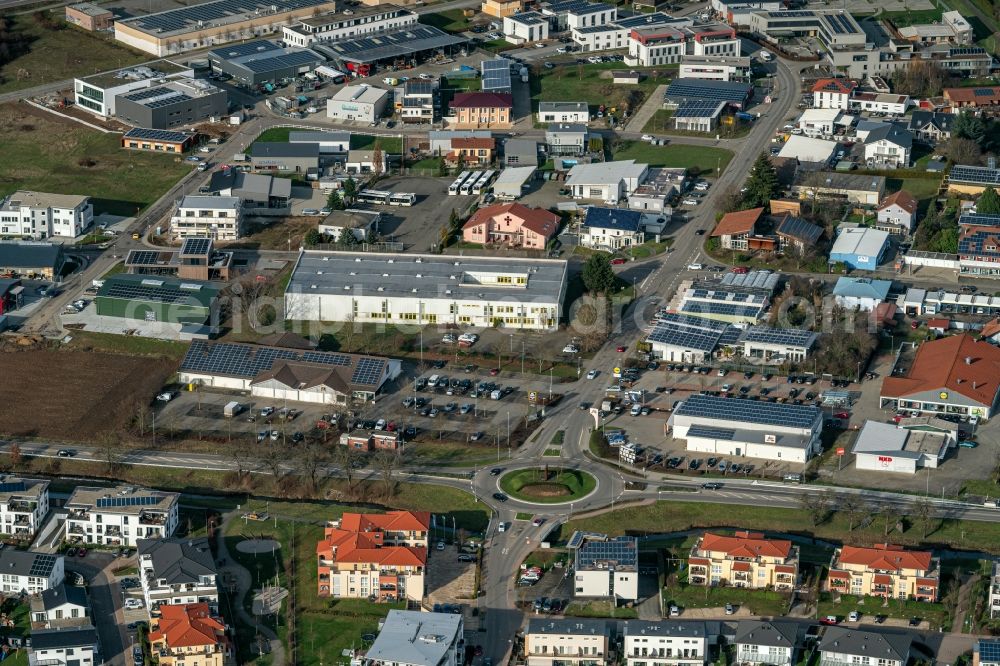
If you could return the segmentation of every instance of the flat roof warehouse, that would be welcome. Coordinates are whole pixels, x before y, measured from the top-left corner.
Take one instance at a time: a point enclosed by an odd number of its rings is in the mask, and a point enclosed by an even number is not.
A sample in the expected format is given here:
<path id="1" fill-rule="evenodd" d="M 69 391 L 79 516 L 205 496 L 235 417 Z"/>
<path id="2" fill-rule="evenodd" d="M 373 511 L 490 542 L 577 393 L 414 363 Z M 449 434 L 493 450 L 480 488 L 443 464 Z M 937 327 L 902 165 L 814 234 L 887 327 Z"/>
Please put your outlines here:
<path id="1" fill-rule="evenodd" d="M 374 35 L 344 40 L 332 43 L 313 44 L 311 48 L 333 59 L 365 64 L 407 56 L 429 50 L 443 48 L 465 43 L 467 39 L 446 33 L 434 27 L 418 24 Z"/>
<path id="2" fill-rule="evenodd" d="M 194 6 L 162 11 L 144 16 L 117 21 L 134 29 L 161 37 L 183 34 L 194 30 L 248 20 L 266 15 L 307 8 L 327 4 L 328 0 L 216 0 Z"/>

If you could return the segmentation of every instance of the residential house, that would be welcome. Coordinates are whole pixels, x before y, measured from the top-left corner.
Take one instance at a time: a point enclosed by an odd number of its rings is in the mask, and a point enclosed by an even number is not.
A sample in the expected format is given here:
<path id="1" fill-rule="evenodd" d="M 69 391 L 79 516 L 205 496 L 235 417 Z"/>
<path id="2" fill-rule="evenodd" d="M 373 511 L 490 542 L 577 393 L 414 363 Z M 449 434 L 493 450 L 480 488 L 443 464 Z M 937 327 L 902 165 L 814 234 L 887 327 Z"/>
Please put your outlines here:
<path id="1" fill-rule="evenodd" d="M 37 629 L 31 632 L 31 646 L 28 651 L 29 666 L 93 666 L 100 662 L 96 655 L 99 651 L 99 643 L 96 629 L 92 626 Z"/>
<path id="2" fill-rule="evenodd" d="M 798 625 L 791 622 L 746 620 L 738 623 L 735 636 L 736 655 L 735 659 L 736 663 L 747 665 L 792 666 L 796 663 L 798 644 Z"/>
<path id="3" fill-rule="evenodd" d="M 553 156 L 578 156 L 584 154 L 588 148 L 588 128 L 582 124 L 557 124 L 548 126 L 545 135 L 545 140 L 548 153 Z"/>
<path id="4" fill-rule="evenodd" d="M 685 57 L 686 49 L 686 35 L 675 27 L 668 25 L 652 25 L 648 27 L 636 27 L 629 30 L 627 34 L 627 41 L 628 53 L 624 62 L 630 66 L 641 66 L 645 67 L 680 63 Z M 708 78 L 700 75 L 699 71 L 694 71 L 694 76 L 688 77 L 693 80 Z M 688 68 L 688 73 L 696 68 Z M 712 77 L 716 80 L 724 80 L 720 78 Z"/>
<path id="5" fill-rule="evenodd" d="M 525 666 L 606 666 L 612 662 L 613 644 L 611 640 L 611 629 L 609 623 L 603 619 L 570 618 L 562 619 L 540 618 L 534 617 L 529 619 L 527 628 L 524 635 Z"/>
<path id="6" fill-rule="evenodd" d="M 838 109 L 844 111 L 848 110 L 853 92 L 857 86 L 856 82 L 845 79 L 838 78 L 834 79 L 820 79 L 812 87 L 813 99 L 813 107 L 823 109 Z"/>
<path id="7" fill-rule="evenodd" d="M 136 547 L 138 540 L 145 538 L 164 538 L 172 535 L 178 524 L 179 494 L 125 486 L 106 488 L 77 486 L 66 502 L 67 515 L 65 523 L 66 540 L 75 543 Z"/>
<path id="8" fill-rule="evenodd" d="M 49 482 L 44 480 L 26 479 L 12 476 L 0 477 L 0 533 L 21 539 L 29 540 L 33 538 L 47 516 L 49 508 Z M 4 305 L 0 302 L 0 315 L 4 312 Z"/>
<path id="9" fill-rule="evenodd" d="M 972 666 L 1000 666 L 1000 639 L 990 638 L 981 638 L 976 641 L 973 648 Z"/>
<path id="10" fill-rule="evenodd" d="M 570 169 L 565 185 L 573 198 L 582 199 L 600 200 L 612 205 L 616 204 L 636 190 L 647 178 L 649 171 L 648 164 L 637 164 L 634 160 L 617 161 L 585 164 L 577 164 Z"/>
<path id="11" fill-rule="evenodd" d="M 621 536 L 610 538 L 606 535 L 576 532 L 571 537 L 567 546 L 574 556 L 574 597 L 609 598 L 617 604 L 622 601 L 633 602 L 638 599 L 638 541 L 637 537 Z"/>
<path id="12" fill-rule="evenodd" d="M 31 596 L 29 600 L 32 626 L 36 628 L 81 627 L 91 624 L 89 607 L 85 586 L 67 585 L 64 582 Z"/>
<path id="13" fill-rule="evenodd" d="M 523 0 L 483 0 L 481 6 L 481 10 L 484 14 L 498 18 L 502 18 L 520 13 L 523 9 Z"/>
<path id="14" fill-rule="evenodd" d="M 643 243 L 645 239 L 644 226 L 645 213 L 641 211 L 616 208 L 601 208 L 592 206 L 587 208 L 585 216 L 580 228 L 579 244 L 584 247 L 612 252 Z"/>
<path id="15" fill-rule="evenodd" d="M 864 142 L 864 157 L 868 165 L 897 168 L 904 168 L 909 167 L 913 141 L 913 135 L 908 131 L 894 124 L 888 123 L 869 133 Z"/>
<path id="16" fill-rule="evenodd" d="M 223 620 L 215 615 L 207 603 L 190 603 L 186 604 L 166 604 L 160 607 L 160 617 L 153 617 L 148 636 L 151 651 L 161 666 L 184 666 L 188 664 L 202 666 L 232 666 L 235 662 L 235 650 L 226 631 L 226 626 Z"/>
<path id="17" fill-rule="evenodd" d="M 1000 226 L 964 225 L 960 224 L 958 249 L 959 271 L 961 275 L 995 278 L 1000 277 Z"/>
<path id="18" fill-rule="evenodd" d="M 951 138 L 951 130 L 956 116 L 952 113 L 934 111 L 916 110 L 910 116 L 907 128 L 916 139 L 933 145 Z"/>
<path id="19" fill-rule="evenodd" d="M 478 166 L 487 166 L 493 162 L 495 149 L 495 138 L 455 138 L 450 141 L 451 147 L 449 152 L 445 154 L 445 161 L 451 164 L 456 164 Z"/>
<path id="20" fill-rule="evenodd" d="M 430 152 L 435 155 L 445 155 L 452 150 L 452 144 L 455 139 L 476 138 L 492 138 L 492 133 L 488 130 L 430 130 L 428 133 Z"/>
<path id="21" fill-rule="evenodd" d="M 547 18 L 535 11 L 527 11 L 504 17 L 502 29 L 507 41 L 513 44 L 525 45 L 537 43 L 549 39 L 550 24 Z"/>
<path id="22" fill-rule="evenodd" d="M 746 250 L 751 249 L 750 238 L 755 235 L 755 226 L 761 219 L 764 209 L 763 207 L 728 213 L 721 218 L 711 236 L 720 239 L 720 248 L 734 250 Z"/>
<path id="23" fill-rule="evenodd" d="M 371 210 L 347 209 L 345 210 L 332 210 L 318 226 L 318 231 L 336 242 L 340 242 L 344 231 L 348 230 L 356 241 L 365 241 L 373 231 L 377 233 L 381 219 L 381 213 Z"/>
<path id="24" fill-rule="evenodd" d="M 900 190 L 884 198 L 877 208 L 876 228 L 895 234 L 908 235 L 914 231 L 915 227 L 918 202 L 907 190 Z"/>
<path id="25" fill-rule="evenodd" d="M 689 552 L 689 584 L 707 586 L 725 585 L 761 589 L 792 590 L 798 580 L 798 547 L 787 540 L 765 538 L 763 533 L 740 531 L 731 536 L 705 532 Z"/>
<path id="26" fill-rule="evenodd" d="M 624 666 L 702 666 L 710 661 L 709 650 L 711 646 L 706 623 L 702 621 L 663 621 L 655 622 L 636 620 L 628 620 L 623 623 L 622 633 L 623 637 Z"/>
<path id="27" fill-rule="evenodd" d="M 996 619 L 1000 618 L 1000 561 L 994 561 L 992 565 L 988 596 L 988 611 L 990 619 Z"/>
<path id="28" fill-rule="evenodd" d="M 536 208 L 530 208 L 519 203 L 493 205 L 478 209 L 463 226 L 462 233 L 464 242 L 543 250 L 556 233 L 560 222 L 559 216 L 547 210 Z"/>
<path id="29" fill-rule="evenodd" d="M 953 109 L 994 107 L 1000 104 L 1000 86 L 981 86 L 975 87 L 946 88 L 943 92 L 944 99 Z"/>
<path id="30" fill-rule="evenodd" d="M 876 206 L 884 197 L 886 180 L 885 176 L 875 176 L 823 171 L 809 174 L 794 188 L 802 199 L 822 200 L 827 199 L 870 206 Z"/>
<path id="31" fill-rule="evenodd" d="M 393 609 L 380 624 L 378 634 L 363 658 L 362 666 L 374 666 L 378 664 L 391 664 L 395 666 L 461 666 L 466 662 L 463 614 L 403 610 Z"/>
<path id="32" fill-rule="evenodd" d="M 693 56 L 685 55 L 680 65 L 678 78 L 692 78 L 725 81 L 747 81 L 750 75 L 751 67 L 751 57 L 713 56 Z"/>
<path id="33" fill-rule="evenodd" d="M 236 168 L 225 168 L 213 172 L 208 187 L 212 194 L 228 197 L 236 197 L 240 199 L 244 214 L 263 215 L 290 215 L 291 179 L 262 174 L 247 173 Z"/>
<path id="34" fill-rule="evenodd" d="M 850 109 L 855 112 L 872 113 L 878 113 L 902 116 L 910 105 L 910 99 L 908 95 L 902 95 L 870 91 L 856 92 L 850 102 Z"/>
<path id="35" fill-rule="evenodd" d="M 815 108 L 804 110 L 798 120 L 798 125 L 804 135 L 811 137 L 828 137 L 834 134 L 843 115 L 842 111 L 836 108 Z"/>
<path id="36" fill-rule="evenodd" d="M 907 666 L 911 655 L 912 636 L 908 634 L 870 631 L 859 628 L 833 626 L 825 628 L 815 648 L 820 654 L 819 666 L 842 666 L 846 664 L 861 666 Z"/>
<path id="37" fill-rule="evenodd" d="M 23 551 L 12 548 L 0 549 L 0 591 L 7 596 L 14 596 L 20 594 L 37 594 L 60 585 L 65 578 L 64 556 L 34 551 Z"/>
<path id="38" fill-rule="evenodd" d="M 366 514 L 346 513 L 338 520 L 328 522 L 323 539 L 317 545 L 318 573 L 318 594 L 322 597 L 367 599 L 373 597 L 381 601 L 410 600 L 420 602 L 423 598 L 430 516 L 428 512 L 393 511 L 383 514 Z"/>
<path id="39" fill-rule="evenodd" d="M 778 250 L 782 252 L 795 251 L 800 255 L 805 254 L 810 248 L 815 249 L 823 233 L 822 228 L 790 213 L 785 213 L 778 222 L 775 229 L 775 233 L 778 239 Z"/>
<path id="40" fill-rule="evenodd" d="M 170 234 L 177 239 L 183 239 L 191 237 L 206 237 L 218 241 L 233 241 L 242 237 L 243 229 L 243 206 L 239 197 L 223 196 L 188 195 L 183 197 L 170 221 Z"/>
<path id="41" fill-rule="evenodd" d="M 541 101 L 539 105 L 537 115 L 539 123 L 572 123 L 585 124 L 590 121 L 589 105 L 585 102 L 557 102 Z"/>
<path id="42" fill-rule="evenodd" d="M 347 154 L 346 160 L 344 165 L 346 173 L 354 175 L 374 175 L 386 173 L 387 169 L 387 155 L 385 151 L 365 150 L 350 150 Z"/>
<path id="43" fill-rule="evenodd" d="M 218 600 L 217 571 L 207 538 L 180 538 L 172 537 L 163 539 L 142 539 L 137 542 L 139 575 L 146 607 L 154 615 L 162 605 L 170 604 L 178 605 L 200 603 L 207 603 L 214 612 L 218 612 Z"/>
<path id="44" fill-rule="evenodd" d="M 864 311 L 874 311 L 881 303 L 885 302 L 892 285 L 892 281 L 866 278 L 840 277 L 834 286 L 833 295 L 837 305 L 850 310 L 858 309 Z"/>
<path id="45" fill-rule="evenodd" d="M 89 197 L 80 195 L 54 194 L 23 190 L 18 190 L 4 199 L 0 199 L 0 236 L 16 237 L 37 240 L 53 237 L 74 238 L 83 234 L 93 223 L 93 206 Z"/>
<path id="46" fill-rule="evenodd" d="M 938 599 L 940 583 L 940 561 L 929 551 L 907 550 L 900 546 L 883 543 L 868 547 L 843 546 L 834 552 L 827 579 L 824 585 L 825 590 L 837 593 L 882 597 L 886 599 L 911 599 L 934 602 Z"/>
<path id="47" fill-rule="evenodd" d="M 506 93 L 465 92 L 456 94 L 448 106 L 455 116 L 451 126 L 459 129 L 510 129 L 513 123 L 512 116 L 513 107 L 512 96 Z"/>

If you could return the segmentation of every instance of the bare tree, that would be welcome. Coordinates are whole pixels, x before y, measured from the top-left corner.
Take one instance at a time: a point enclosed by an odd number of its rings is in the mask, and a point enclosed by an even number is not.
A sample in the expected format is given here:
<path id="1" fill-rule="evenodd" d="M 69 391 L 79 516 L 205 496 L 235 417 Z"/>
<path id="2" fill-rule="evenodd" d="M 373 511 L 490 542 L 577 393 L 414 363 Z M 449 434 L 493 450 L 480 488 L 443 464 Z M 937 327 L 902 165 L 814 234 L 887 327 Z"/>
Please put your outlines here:
<path id="1" fill-rule="evenodd" d="M 280 480 L 283 471 L 281 466 L 287 461 L 287 452 L 277 445 L 272 445 L 266 448 L 260 458 L 261 463 L 271 474 L 276 484 Z"/>
<path id="2" fill-rule="evenodd" d="M 243 440 L 238 440 L 229 444 L 229 460 L 233 464 L 238 482 L 242 483 L 253 468 L 252 448 L 249 443 Z"/>
<path id="3" fill-rule="evenodd" d="M 331 454 L 331 462 L 342 470 L 342 472 L 347 482 L 348 490 L 353 486 L 355 461 L 358 454 L 354 449 L 347 445 L 336 445 Z"/>
<path id="4" fill-rule="evenodd" d="M 813 526 L 817 526 L 824 522 L 828 517 L 832 510 L 832 503 L 829 497 L 824 493 L 803 493 L 800 497 L 800 505 L 809 515 Z"/>
<path id="5" fill-rule="evenodd" d="M 98 438 L 98 449 L 101 458 L 106 464 L 108 473 L 113 475 L 120 467 L 124 459 L 124 446 L 118 434 L 111 429 L 100 434 Z"/>
<path id="6" fill-rule="evenodd" d="M 17 442 L 11 444 L 9 451 L 10 461 L 12 468 L 17 469 L 23 461 L 23 456 L 21 448 Z"/>
<path id="7" fill-rule="evenodd" d="M 316 491 L 321 476 L 323 476 L 324 469 L 330 459 L 329 449 L 315 442 L 306 446 L 304 450 L 298 458 L 298 462 L 299 470 L 309 483 L 309 489 L 312 493 Z"/>
<path id="8" fill-rule="evenodd" d="M 899 520 L 900 516 L 900 512 L 891 504 L 886 503 L 875 506 L 875 514 L 881 521 L 883 532 L 883 538 L 887 537 Z"/>
<path id="9" fill-rule="evenodd" d="M 392 496 L 392 489 L 393 475 L 399 463 L 399 455 L 397 451 L 384 450 L 376 454 L 373 462 L 380 474 L 384 485 L 385 493 L 385 497 L 388 498 Z"/>
<path id="10" fill-rule="evenodd" d="M 929 533 L 933 532 L 932 527 L 935 527 L 935 519 L 933 505 L 927 497 L 922 497 L 915 500 L 912 504 L 910 509 L 910 513 L 921 527 L 922 539 L 926 539 Z"/>
<path id="11" fill-rule="evenodd" d="M 856 495 L 850 494 L 841 498 L 839 504 L 839 508 L 847 516 L 849 524 L 849 532 L 853 532 L 856 526 L 860 525 L 868 515 L 868 511 L 863 502 Z"/>

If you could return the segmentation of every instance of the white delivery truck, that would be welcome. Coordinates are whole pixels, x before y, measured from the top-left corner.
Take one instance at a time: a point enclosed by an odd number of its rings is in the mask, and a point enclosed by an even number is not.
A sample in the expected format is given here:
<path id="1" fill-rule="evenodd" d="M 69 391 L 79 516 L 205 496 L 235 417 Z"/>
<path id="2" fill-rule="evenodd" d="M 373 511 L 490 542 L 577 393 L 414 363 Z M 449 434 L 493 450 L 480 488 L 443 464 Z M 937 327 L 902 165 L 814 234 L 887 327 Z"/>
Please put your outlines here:
<path id="1" fill-rule="evenodd" d="M 236 401 L 230 401 L 225 405 L 224 410 L 224 417 L 234 417 L 242 411 L 243 407 L 240 402 Z"/>

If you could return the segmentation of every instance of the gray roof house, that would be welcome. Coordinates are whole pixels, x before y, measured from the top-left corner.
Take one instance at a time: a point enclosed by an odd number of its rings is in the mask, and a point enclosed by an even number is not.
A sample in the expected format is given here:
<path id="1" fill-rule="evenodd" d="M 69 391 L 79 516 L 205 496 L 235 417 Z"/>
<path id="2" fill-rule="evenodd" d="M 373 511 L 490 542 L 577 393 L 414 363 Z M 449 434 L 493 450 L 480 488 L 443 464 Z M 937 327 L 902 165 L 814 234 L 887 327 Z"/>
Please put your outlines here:
<path id="1" fill-rule="evenodd" d="M 98 639 L 96 630 L 93 626 L 41 629 L 32 630 L 31 639 L 32 643 L 28 654 L 29 666 L 91 666 L 96 663 L 96 654 L 98 650 Z"/>
<path id="2" fill-rule="evenodd" d="M 151 539 L 139 539 L 137 545 L 140 580 L 148 608 L 153 609 L 164 603 L 179 604 L 205 602 L 214 607 L 218 603 L 217 572 L 207 538 L 202 537 L 193 539 L 181 538 Z"/>
<path id="3" fill-rule="evenodd" d="M 588 130 L 586 125 L 579 123 L 561 123 L 550 125 L 545 134 L 545 142 L 550 155 L 568 155 L 572 156 L 581 155 L 587 150 Z"/>
<path id="4" fill-rule="evenodd" d="M 796 661 L 796 653 L 798 642 L 798 625 L 792 622 L 746 620 L 738 623 L 735 638 L 737 656 L 736 661 L 745 664 L 769 664 L 773 666 L 792 666 Z"/>
<path id="5" fill-rule="evenodd" d="M 590 118 L 589 106 L 586 102 L 543 101 L 539 102 L 537 118 L 539 122 L 575 122 L 584 123 L 589 122 Z"/>
<path id="6" fill-rule="evenodd" d="M 532 139 L 515 139 L 511 138 L 506 140 L 503 145 L 504 151 L 503 161 L 506 166 L 538 166 L 538 142 Z"/>
<path id="7" fill-rule="evenodd" d="M 824 632 L 817 645 L 817 649 L 820 654 L 820 666 L 836 666 L 853 663 L 877 663 L 883 666 L 906 666 L 910 656 L 911 645 L 913 640 L 911 635 L 903 633 L 877 632 L 837 626 L 829 626 Z"/>
<path id="8" fill-rule="evenodd" d="M 89 617 L 89 609 L 86 588 L 62 583 L 55 587 L 45 590 L 39 594 L 33 595 L 30 599 L 31 620 L 33 624 L 40 624 L 46 628 L 65 626 L 78 626 L 90 623 Z"/>

